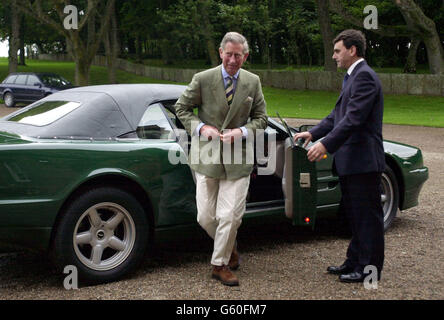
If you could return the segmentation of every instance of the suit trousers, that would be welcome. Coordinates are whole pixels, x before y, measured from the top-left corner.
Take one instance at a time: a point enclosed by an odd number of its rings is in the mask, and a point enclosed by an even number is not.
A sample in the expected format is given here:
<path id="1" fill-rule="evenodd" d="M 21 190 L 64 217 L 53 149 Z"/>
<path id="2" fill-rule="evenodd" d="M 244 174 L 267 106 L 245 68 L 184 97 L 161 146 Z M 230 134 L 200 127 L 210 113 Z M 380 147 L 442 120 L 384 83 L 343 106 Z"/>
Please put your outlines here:
<path id="1" fill-rule="evenodd" d="M 196 181 L 196 200 L 198 213 L 197 217 L 197 221 L 214 241 L 214 246 L 211 260 L 211 264 L 217 266 L 228 265 L 229 260 L 235 243 L 238 228 L 241 224 L 246 205 L 246 198 L 250 180 L 249 176 L 244 177 L 234 180 L 230 180 L 211 178 L 195 171 Z"/>
<path id="2" fill-rule="evenodd" d="M 379 275 L 382 270 L 384 259 L 384 234 L 383 211 L 381 201 L 381 173 L 377 172 L 369 173 L 349 175 L 339 177 L 342 194 L 341 205 L 341 210 L 345 212 L 348 221 L 352 231 L 352 237 L 347 252 L 347 257 L 345 264 L 357 271 L 363 272 L 366 265 L 374 265 L 377 269 Z"/>

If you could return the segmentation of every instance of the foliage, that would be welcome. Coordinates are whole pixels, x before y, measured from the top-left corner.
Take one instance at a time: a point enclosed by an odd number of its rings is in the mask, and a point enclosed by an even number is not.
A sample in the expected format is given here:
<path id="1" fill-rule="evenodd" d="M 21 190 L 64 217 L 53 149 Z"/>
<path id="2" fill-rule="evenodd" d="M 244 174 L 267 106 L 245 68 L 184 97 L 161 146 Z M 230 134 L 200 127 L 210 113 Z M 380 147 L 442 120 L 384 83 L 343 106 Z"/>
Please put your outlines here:
<path id="1" fill-rule="evenodd" d="M 144 0 L 116 1 L 120 56 L 134 61 L 141 62 L 148 59 L 155 59 L 163 61 L 163 65 L 169 65 L 186 60 L 204 60 L 206 67 L 218 60 L 217 49 L 222 36 L 228 31 L 238 31 L 246 36 L 250 44 L 250 54 L 247 64 L 260 64 L 267 68 L 285 65 L 291 68 L 305 66 L 321 68 L 324 64 L 323 44 L 314 0 Z M 377 33 L 362 29 L 368 40 L 367 60 L 374 67 L 395 67 L 402 68 L 406 63 L 411 39 L 405 32 L 402 36 L 388 37 L 381 32 Z M 25 44 L 38 44 L 40 52 L 68 52 L 66 39 L 49 26 L 36 19 L 26 17 Z M 406 29 L 406 21 L 393 0 L 380 0 L 374 3 L 377 7 L 379 24 Z M 443 1 L 431 0 L 414 0 L 422 9 L 425 15 L 434 21 L 442 43 L 444 39 L 444 7 Z M 362 22 L 366 16 L 363 12 L 364 7 L 371 3 L 366 0 L 337 0 L 353 16 Z M 63 14 L 60 16 L 61 0 L 40 0 L 44 11 L 61 27 Z M 358 28 L 346 19 L 330 10 L 331 16 L 331 28 L 335 34 L 347 28 Z M 9 0 L 2 0 L 0 4 L 0 38 L 8 38 L 8 19 L 7 4 Z M 421 44 L 416 55 L 418 64 L 428 64 L 428 58 L 425 45 Z M 88 3 L 95 0 L 73 0 L 69 2 L 79 7 L 79 11 L 86 12 Z M 81 38 L 88 38 L 87 27 L 80 31 Z M 97 30 L 104 17 L 96 20 Z M 104 6 L 107 1 L 100 1 L 99 8 Z M 36 0 L 19 0 L 23 2 L 36 2 Z M 101 46 L 98 51 L 103 54 L 105 49 Z M 57 8 L 54 3 L 60 4 Z"/>

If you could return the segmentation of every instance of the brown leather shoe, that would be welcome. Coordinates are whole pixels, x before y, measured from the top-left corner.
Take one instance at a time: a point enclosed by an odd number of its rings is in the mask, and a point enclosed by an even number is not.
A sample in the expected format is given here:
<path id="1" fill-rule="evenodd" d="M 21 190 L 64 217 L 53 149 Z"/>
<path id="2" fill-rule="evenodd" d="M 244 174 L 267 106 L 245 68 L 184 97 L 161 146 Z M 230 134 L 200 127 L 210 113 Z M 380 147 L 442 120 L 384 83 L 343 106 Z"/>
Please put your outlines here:
<path id="1" fill-rule="evenodd" d="M 213 266 L 212 278 L 214 278 L 222 282 L 222 284 L 229 286 L 237 286 L 239 285 L 239 281 L 235 274 L 232 273 L 228 267 L 228 266 L 224 265 L 222 266 Z"/>
<path id="2" fill-rule="evenodd" d="M 230 258 L 228 265 L 231 270 L 236 270 L 239 268 L 240 264 L 240 256 L 236 248 L 237 247 L 234 247 L 232 252 Z"/>

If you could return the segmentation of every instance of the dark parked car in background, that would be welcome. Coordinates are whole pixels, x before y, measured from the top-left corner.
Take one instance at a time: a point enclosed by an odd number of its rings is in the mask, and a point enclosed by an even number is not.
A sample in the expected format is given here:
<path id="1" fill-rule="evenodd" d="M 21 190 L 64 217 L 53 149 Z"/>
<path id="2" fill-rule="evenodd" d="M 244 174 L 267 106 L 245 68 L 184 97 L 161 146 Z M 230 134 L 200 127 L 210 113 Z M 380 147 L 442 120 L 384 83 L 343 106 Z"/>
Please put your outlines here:
<path id="1" fill-rule="evenodd" d="M 55 92 L 74 87 L 71 83 L 59 75 L 52 73 L 45 73 L 22 72 L 18 73 L 12 73 L 6 77 L 4 81 L 0 85 L 0 96 L 4 100 L 6 107 L 14 107 L 16 103 L 29 103 L 34 102 Z"/>

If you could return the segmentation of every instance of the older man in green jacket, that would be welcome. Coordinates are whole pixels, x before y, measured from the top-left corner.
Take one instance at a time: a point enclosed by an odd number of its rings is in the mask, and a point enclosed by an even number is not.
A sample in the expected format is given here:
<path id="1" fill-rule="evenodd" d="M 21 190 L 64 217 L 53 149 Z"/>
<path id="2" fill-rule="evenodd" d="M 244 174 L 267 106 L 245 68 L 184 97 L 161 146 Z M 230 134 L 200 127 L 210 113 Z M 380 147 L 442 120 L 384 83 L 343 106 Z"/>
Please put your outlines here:
<path id="1" fill-rule="evenodd" d="M 214 247 L 211 262 L 213 266 L 212 276 L 226 285 L 234 286 L 239 284 L 238 278 L 230 271 L 239 268 L 239 257 L 235 243 L 237 230 L 241 223 L 244 212 L 250 177 L 253 167 L 253 145 L 256 129 L 265 129 L 267 124 L 266 106 L 259 77 L 241 68 L 248 56 L 248 44 L 245 37 L 235 32 L 229 32 L 224 36 L 219 49 L 222 65 L 196 74 L 189 85 L 175 105 L 177 115 L 192 138 L 189 162 L 196 175 L 196 198 L 198 213 L 197 221 L 214 240 Z M 197 107 L 197 115 L 192 111 Z"/>

